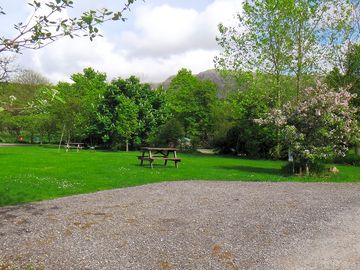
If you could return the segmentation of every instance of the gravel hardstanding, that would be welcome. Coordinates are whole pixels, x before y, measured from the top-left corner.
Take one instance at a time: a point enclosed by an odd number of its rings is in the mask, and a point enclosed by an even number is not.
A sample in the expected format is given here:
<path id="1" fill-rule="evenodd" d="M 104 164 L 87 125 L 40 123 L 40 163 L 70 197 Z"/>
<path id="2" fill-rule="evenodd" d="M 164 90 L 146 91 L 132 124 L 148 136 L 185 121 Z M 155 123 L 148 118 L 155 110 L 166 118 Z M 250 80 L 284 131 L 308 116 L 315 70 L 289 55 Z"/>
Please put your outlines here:
<path id="1" fill-rule="evenodd" d="M 294 183 L 258 183 L 188 181 L 163 183 L 101 192 L 64 198 L 19 206 L 0 208 L 0 269 L 25 269 L 29 266 L 39 269 L 156 269 L 162 270 L 179 269 L 252 269 L 276 270 L 287 269 L 337 269 L 360 270 L 360 184 Z"/>

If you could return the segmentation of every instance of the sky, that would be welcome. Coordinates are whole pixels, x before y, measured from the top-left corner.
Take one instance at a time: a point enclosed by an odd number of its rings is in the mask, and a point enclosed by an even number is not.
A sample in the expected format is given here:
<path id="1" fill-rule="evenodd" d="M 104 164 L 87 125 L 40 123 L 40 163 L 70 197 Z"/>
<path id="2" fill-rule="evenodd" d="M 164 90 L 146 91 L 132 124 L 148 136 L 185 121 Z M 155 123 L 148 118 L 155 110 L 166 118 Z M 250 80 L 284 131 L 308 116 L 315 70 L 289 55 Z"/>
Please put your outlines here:
<path id="1" fill-rule="evenodd" d="M 214 68 L 213 59 L 221 50 L 215 39 L 218 34 L 217 25 L 221 22 L 228 25 L 234 23 L 234 16 L 237 12 L 241 12 L 242 0 L 139 0 L 131 7 L 131 11 L 126 13 L 127 22 L 111 22 L 104 24 L 101 28 L 102 37 L 97 38 L 92 43 L 86 38 L 65 38 L 39 50 L 26 50 L 17 55 L 17 63 L 23 68 L 31 69 L 42 74 L 55 83 L 59 81 L 69 81 L 70 75 L 77 72 L 81 72 L 85 67 L 92 67 L 99 71 L 107 73 L 109 79 L 120 77 L 125 78 L 131 75 L 136 75 L 144 82 L 160 82 L 177 73 L 178 69 L 185 68 L 190 69 L 195 74 L 205 70 Z M 0 17 L 0 33 L 9 37 L 14 36 L 13 24 L 27 20 L 31 13 L 31 8 L 26 4 L 27 0 L 0 0 L 0 5 L 8 15 Z M 76 16 L 86 9 L 107 7 L 112 10 L 118 10 L 122 8 L 122 0 L 75 0 L 74 7 L 61 16 Z"/>

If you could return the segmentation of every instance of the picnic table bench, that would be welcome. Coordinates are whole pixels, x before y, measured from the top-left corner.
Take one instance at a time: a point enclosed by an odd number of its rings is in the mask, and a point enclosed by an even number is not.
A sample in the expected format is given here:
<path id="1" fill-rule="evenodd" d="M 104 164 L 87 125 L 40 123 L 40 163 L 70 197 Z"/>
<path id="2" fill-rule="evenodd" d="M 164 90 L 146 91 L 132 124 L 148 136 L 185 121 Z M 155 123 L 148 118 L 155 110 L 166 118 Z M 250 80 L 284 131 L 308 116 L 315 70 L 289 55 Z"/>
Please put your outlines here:
<path id="1" fill-rule="evenodd" d="M 83 143 L 66 143 L 66 145 L 64 146 L 66 150 L 67 153 L 70 149 L 77 149 L 77 152 L 79 152 L 79 150 L 84 148 L 85 144 Z"/>
<path id="2" fill-rule="evenodd" d="M 153 164 L 155 160 L 162 160 L 164 161 L 164 165 L 166 166 L 168 161 L 173 161 L 175 165 L 176 168 L 178 168 L 178 163 L 181 162 L 181 159 L 177 157 L 176 153 L 177 149 L 175 148 L 171 148 L 151 147 L 145 147 L 141 148 L 142 155 L 137 157 L 141 162 L 141 166 L 143 166 L 144 161 L 149 161 L 151 169 L 152 167 L 153 169 Z"/>

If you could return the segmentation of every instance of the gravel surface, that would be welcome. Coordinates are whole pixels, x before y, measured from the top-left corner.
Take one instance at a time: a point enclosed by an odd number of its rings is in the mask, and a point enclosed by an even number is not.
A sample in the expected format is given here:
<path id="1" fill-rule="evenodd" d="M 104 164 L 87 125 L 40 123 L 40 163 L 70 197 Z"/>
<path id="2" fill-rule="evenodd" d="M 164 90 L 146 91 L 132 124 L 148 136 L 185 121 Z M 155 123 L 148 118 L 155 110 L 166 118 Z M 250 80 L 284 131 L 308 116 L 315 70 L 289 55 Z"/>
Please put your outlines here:
<path id="1" fill-rule="evenodd" d="M 360 190 L 359 184 L 295 183 L 257 183 L 188 181 L 155 184 L 70 197 L 13 207 L 0 208 L 0 270 L 10 266 L 25 270 L 28 265 L 40 269 L 158 269 L 162 270 L 179 269 L 260 269 L 268 270 L 295 269 L 337 269 L 356 270 L 360 269 Z"/>

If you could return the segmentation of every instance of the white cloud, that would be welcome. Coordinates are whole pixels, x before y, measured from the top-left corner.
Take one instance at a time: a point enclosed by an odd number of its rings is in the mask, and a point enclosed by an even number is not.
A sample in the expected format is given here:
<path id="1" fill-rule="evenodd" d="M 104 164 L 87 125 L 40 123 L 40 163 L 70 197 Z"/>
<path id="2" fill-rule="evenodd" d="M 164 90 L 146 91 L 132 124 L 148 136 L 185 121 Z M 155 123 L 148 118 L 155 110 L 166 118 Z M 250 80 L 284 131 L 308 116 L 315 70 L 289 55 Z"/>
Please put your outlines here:
<path id="1" fill-rule="evenodd" d="M 242 0 L 216 0 L 203 11 L 199 11 L 194 9 L 176 8 L 166 4 L 156 6 L 148 5 L 141 5 L 131 13 L 134 28 L 122 33 L 109 33 L 103 38 L 99 38 L 92 42 L 85 38 L 72 39 L 66 38 L 38 51 L 26 52 L 23 59 L 23 63 L 29 61 L 26 66 L 32 68 L 48 77 L 55 82 L 59 80 L 68 80 L 72 73 L 79 72 L 84 68 L 90 66 L 100 71 L 108 74 L 109 79 L 120 76 L 125 77 L 133 74 L 138 76 L 144 81 L 149 81 L 153 82 L 165 80 L 168 76 L 175 74 L 182 67 L 190 69 L 195 73 L 208 69 L 213 68 L 213 58 L 220 52 L 215 40 L 217 33 L 217 26 L 219 22 L 227 22 L 232 19 L 235 12 L 241 8 Z"/>
<path id="2" fill-rule="evenodd" d="M 156 6 L 146 5 L 138 9 L 135 13 L 135 30 L 124 32 L 122 35 L 122 41 L 125 46 L 132 49 L 132 54 L 143 55 L 162 56 L 177 53 L 181 53 L 188 50 L 201 49 L 217 49 L 217 44 L 215 39 L 218 32 L 217 27 L 220 22 L 229 21 L 233 16 L 236 10 L 240 10 L 242 0 L 216 0 L 203 11 L 199 12 L 193 9 L 189 9 L 177 8 L 166 5 Z"/>

